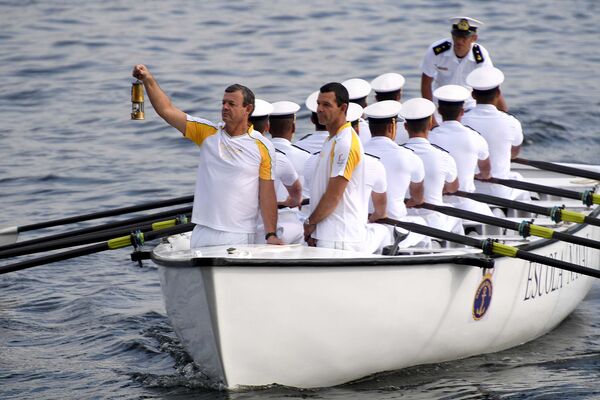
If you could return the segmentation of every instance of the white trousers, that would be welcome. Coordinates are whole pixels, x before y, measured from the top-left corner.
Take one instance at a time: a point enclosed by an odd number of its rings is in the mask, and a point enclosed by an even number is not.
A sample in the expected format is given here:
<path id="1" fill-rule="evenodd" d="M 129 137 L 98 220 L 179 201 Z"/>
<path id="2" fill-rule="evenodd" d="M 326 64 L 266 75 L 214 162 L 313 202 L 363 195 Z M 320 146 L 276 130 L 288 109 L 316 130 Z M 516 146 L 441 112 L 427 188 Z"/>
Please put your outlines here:
<path id="1" fill-rule="evenodd" d="M 277 236 L 282 240 L 284 244 L 299 244 L 304 243 L 304 232 L 303 224 L 300 218 L 300 211 L 296 208 L 294 209 L 286 208 L 278 210 L 277 232 Z M 261 244 L 267 243 L 264 238 L 266 233 L 262 224 L 262 223 L 257 227 L 257 231 L 254 243 Z"/>
<path id="2" fill-rule="evenodd" d="M 331 248 L 335 249 L 348 250 L 367 253 L 381 253 L 383 247 L 391 243 L 392 239 L 392 231 L 385 225 L 376 223 L 370 224 L 370 223 L 366 225 L 366 239 L 362 242 L 330 241 L 321 239 L 317 240 L 317 247 Z"/>
<path id="3" fill-rule="evenodd" d="M 190 243 L 191 248 L 194 249 L 206 246 L 224 245 L 235 244 L 250 244 L 254 243 L 255 234 L 229 232 L 217 230 L 201 225 L 196 225 L 192 233 Z"/>

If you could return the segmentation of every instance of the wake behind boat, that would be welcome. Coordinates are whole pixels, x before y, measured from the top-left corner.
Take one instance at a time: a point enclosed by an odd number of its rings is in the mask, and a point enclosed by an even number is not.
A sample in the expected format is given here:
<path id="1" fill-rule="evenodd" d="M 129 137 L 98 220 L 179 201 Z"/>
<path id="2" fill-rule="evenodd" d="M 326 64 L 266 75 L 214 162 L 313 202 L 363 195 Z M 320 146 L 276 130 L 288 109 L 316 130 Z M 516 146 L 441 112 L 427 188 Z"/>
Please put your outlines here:
<path id="1" fill-rule="evenodd" d="M 160 267 L 161 284 L 168 315 L 183 344 L 203 371 L 216 383 L 228 388 L 275 384 L 307 388 L 337 385 L 380 372 L 422 364 L 446 361 L 507 349 L 534 339 L 552 330 L 577 307 L 592 286 L 593 278 L 540 263 L 505 257 L 488 258 L 480 250 L 467 248 L 445 248 L 434 250 L 405 249 L 399 256 L 386 256 L 301 246 L 216 246 L 189 250 L 189 234 L 171 237 L 153 250 L 152 258 Z M 526 238 L 503 232 L 499 242 L 536 254 L 598 270 L 600 266 L 599 250 L 556 240 Z M 533 182 L 543 179 L 549 186 L 589 189 L 590 181 L 524 168 L 519 171 Z M 600 240 L 600 228 L 588 224 L 554 223 L 546 219 L 554 229 L 583 238 Z M 552 197 L 540 194 L 538 203 L 559 202 Z M 589 217 L 597 217 L 600 210 L 576 206 L 587 211 Z"/>

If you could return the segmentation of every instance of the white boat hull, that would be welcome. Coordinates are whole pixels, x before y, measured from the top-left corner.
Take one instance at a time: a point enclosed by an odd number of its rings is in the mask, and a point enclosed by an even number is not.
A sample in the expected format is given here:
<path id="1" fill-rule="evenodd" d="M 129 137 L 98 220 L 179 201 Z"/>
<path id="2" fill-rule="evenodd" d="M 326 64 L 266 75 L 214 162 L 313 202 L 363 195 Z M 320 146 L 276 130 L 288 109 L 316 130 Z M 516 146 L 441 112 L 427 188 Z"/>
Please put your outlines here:
<path id="1" fill-rule="evenodd" d="M 594 278 L 518 259 L 497 256 L 494 269 L 482 268 L 486 260 L 479 250 L 458 248 L 431 254 L 389 257 L 299 246 L 237 246 L 233 252 L 224 245 L 201 249 L 203 254 L 192 256 L 184 238 L 156 246 L 152 258 L 160 267 L 161 284 L 168 315 L 183 345 L 211 380 L 227 388 L 276 384 L 306 388 L 337 385 L 377 373 L 422 364 L 446 361 L 503 350 L 532 340 L 550 331 L 572 312 L 588 293 Z M 523 246 L 524 250 L 600 271 L 599 250 L 557 241 L 540 239 Z M 600 240 L 600 227 L 573 224 L 567 232 L 596 241 Z M 591 215 L 597 218 L 598 208 Z"/>

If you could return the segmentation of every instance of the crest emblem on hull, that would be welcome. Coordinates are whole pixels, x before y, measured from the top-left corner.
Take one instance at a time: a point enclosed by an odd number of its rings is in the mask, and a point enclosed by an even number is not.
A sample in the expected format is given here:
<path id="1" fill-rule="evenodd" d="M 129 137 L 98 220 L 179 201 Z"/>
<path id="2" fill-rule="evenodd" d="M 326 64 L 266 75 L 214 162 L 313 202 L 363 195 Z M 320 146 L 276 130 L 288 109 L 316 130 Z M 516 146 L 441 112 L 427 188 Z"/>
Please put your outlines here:
<path id="1" fill-rule="evenodd" d="M 472 314 L 474 320 L 479 320 L 483 318 L 490 306 L 492 298 L 493 291 L 493 287 L 491 278 L 491 274 L 486 274 L 477 289 L 473 303 Z"/>

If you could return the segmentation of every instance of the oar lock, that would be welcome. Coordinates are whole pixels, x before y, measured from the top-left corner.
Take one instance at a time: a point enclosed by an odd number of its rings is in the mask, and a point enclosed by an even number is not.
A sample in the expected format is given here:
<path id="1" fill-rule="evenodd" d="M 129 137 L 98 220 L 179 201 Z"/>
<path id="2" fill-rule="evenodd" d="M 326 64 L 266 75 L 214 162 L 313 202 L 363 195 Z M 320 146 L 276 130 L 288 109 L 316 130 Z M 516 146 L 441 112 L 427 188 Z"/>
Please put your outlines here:
<path id="1" fill-rule="evenodd" d="M 589 189 L 582 192 L 582 201 L 585 206 L 589 207 L 593 205 L 594 203 L 594 194 L 595 190 L 593 189 Z"/>
<path id="2" fill-rule="evenodd" d="M 131 256 L 133 261 L 134 259 L 134 254 L 136 253 L 140 253 L 141 249 L 145 242 L 144 239 L 144 235 L 139 229 L 134 231 L 130 234 L 131 241 L 132 247 L 133 245 L 134 250 Z M 135 257 L 135 260 L 137 260 L 139 267 L 143 267 L 142 261 L 142 257 Z"/>
<path id="3" fill-rule="evenodd" d="M 533 220 L 527 221 L 528 220 L 524 220 L 519 223 L 518 227 L 518 231 L 520 235 L 524 238 L 526 238 L 530 235 L 530 231 L 531 225 L 533 222 Z"/>
<path id="4" fill-rule="evenodd" d="M 553 222 L 558 223 L 562 221 L 562 211 L 564 210 L 565 206 L 563 205 L 561 206 L 555 206 L 551 208 L 550 213 L 550 217 Z"/>

